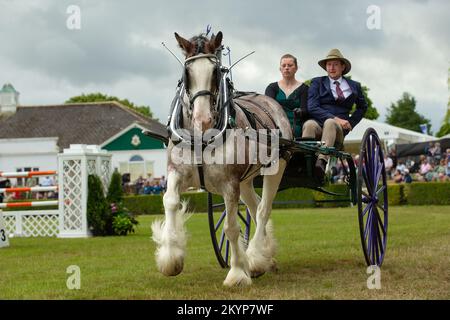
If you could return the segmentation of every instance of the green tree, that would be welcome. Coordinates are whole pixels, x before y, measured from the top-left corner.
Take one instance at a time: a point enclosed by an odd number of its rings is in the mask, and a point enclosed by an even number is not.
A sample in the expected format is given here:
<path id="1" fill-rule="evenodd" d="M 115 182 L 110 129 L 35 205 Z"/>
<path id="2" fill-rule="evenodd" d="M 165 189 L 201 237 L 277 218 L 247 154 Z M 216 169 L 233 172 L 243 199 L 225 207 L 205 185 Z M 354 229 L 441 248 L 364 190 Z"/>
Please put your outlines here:
<path id="1" fill-rule="evenodd" d="M 99 177 L 95 175 L 88 175 L 88 190 L 87 211 L 87 215 L 88 225 L 94 236 L 99 236 L 110 235 L 113 233 L 112 226 L 113 219 L 109 204 L 105 198 L 103 191 L 102 183 Z"/>
<path id="2" fill-rule="evenodd" d="M 110 184 L 108 189 L 107 200 L 108 202 L 113 203 L 117 203 L 117 204 L 122 202 L 123 195 L 121 174 L 116 169 L 112 175 Z"/>
<path id="3" fill-rule="evenodd" d="M 81 95 L 72 97 L 64 103 L 80 103 L 99 102 L 112 101 L 116 101 L 140 113 L 145 116 L 150 117 L 148 118 L 153 118 L 153 114 L 149 106 L 138 106 L 131 102 L 127 99 L 120 99 L 114 96 L 109 96 L 98 92 L 96 93 L 83 94 Z"/>
<path id="4" fill-rule="evenodd" d="M 447 108 L 447 112 L 445 117 L 444 118 L 443 123 L 436 135 L 437 137 L 441 137 L 445 135 L 450 134 L 450 96 L 448 101 Z M 448 86 L 450 89 L 450 76 L 448 78 Z M 450 73 L 450 67 L 448 70 L 450 75 Z"/>
<path id="5" fill-rule="evenodd" d="M 411 95 L 409 93 L 405 92 L 402 97 L 395 104 L 391 104 L 387 111 L 386 122 L 389 124 L 399 127 L 411 130 L 422 133 L 420 126 L 422 124 L 427 124 L 427 133 L 431 134 L 430 127 L 431 129 L 431 124 L 429 119 L 427 119 L 416 111 L 416 102 L 415 98 Z"/>
<path id="6" fill-rule="evenodd" d="M 446 136 L 444 135 L 450 134 L 450 109 L 448 109 L 442 125 L 438 132 L 437 132 L 436 136 L 439 137 Z M 450 107 L 450 102 L 449 105 Z"/>
<path id="7" fill-rule="evenodd" d="M 368 91 L 371 90 L 367 87 L 362 85 L 362 88 L 363 94 L 367 102 L 368 106 L 368 108 L 364 116 L 364 118 L 372 120 L 376 120 L 379 116 L 379 112 L 377 110 L 373 105 L 373 103 L 371 99 L 370 99 L 368 95 Z"/>

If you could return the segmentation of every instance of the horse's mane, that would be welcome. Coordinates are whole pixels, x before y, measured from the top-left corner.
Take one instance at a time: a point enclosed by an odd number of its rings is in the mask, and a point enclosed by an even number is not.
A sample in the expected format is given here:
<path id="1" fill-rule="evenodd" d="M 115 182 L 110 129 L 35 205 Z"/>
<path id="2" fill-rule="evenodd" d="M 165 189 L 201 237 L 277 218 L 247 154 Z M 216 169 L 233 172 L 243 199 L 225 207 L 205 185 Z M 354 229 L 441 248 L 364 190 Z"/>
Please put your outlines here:
<path id="1" fill-rule="evenodd" d="M 204 33 L 202 33 L 189 39 L 189 41 L 195 45 L 194 55 L 197 55 L 202 53 L 206 53 L 205 46 L 205 44 L 209 42 L 211 40 L 209 39 L 208 39 Z"/>

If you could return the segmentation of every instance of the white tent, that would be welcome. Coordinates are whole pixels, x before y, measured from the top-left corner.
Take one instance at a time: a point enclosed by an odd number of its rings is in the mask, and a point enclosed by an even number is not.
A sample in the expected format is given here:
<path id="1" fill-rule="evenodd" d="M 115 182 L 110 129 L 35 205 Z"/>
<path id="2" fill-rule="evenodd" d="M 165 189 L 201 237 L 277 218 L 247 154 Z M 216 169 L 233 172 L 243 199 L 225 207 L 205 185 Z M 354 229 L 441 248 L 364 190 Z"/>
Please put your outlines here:
<path id="1" fill-rule="evenodd" d="M 428 135 L 380 122 L 363 118 L 357 126 L 346 136 L 344 142 L 346 152 L 358 153 L 361 141 L 366 130 L 370 127 L 376 130 L 383 144 L 387 147 L 396 144 L 402 144 L 422 142 L 436 140 L 436 137 Z"/>

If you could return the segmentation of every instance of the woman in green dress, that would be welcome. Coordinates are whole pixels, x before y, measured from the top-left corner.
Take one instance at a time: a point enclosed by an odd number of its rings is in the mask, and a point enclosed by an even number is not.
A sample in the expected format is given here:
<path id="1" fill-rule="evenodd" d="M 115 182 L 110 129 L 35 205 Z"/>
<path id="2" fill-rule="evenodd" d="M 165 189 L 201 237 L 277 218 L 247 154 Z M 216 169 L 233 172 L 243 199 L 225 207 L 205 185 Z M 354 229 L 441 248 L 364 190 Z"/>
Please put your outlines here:
<path id="1" fill-rule="evenodd" d="M 297 80 L 295 76 L 298 69 L 297 59 L 292 54 L 284 54 L 280 60 L 280 71 L 283 78 L 277 82 L 272 83 L 268 85 L 265 91 L 265 95 L 273 98 L 281 105 L 289 118 L 294 135 L 294 137 L 301 137 L 301 131 L 303 123 L 307 120 L 307 110 L 308 86 L 300 81 Z"/>

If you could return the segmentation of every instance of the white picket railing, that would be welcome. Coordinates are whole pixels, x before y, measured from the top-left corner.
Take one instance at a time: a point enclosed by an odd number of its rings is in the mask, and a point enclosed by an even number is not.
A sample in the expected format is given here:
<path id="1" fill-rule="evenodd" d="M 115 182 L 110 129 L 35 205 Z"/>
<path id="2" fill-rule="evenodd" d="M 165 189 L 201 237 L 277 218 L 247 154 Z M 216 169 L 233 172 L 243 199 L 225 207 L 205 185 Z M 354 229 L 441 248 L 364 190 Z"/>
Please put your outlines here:
<path id="1" fill-rule="evenodd" d="M 35 211 L 31 210 L 25 211 L 3 211 L 3 217 L 6 230 L 9 232 L 9 237 L 50 237 L 57 236 L 59 232 L 59 209 L 54 210 L 39 210 Z"/>

